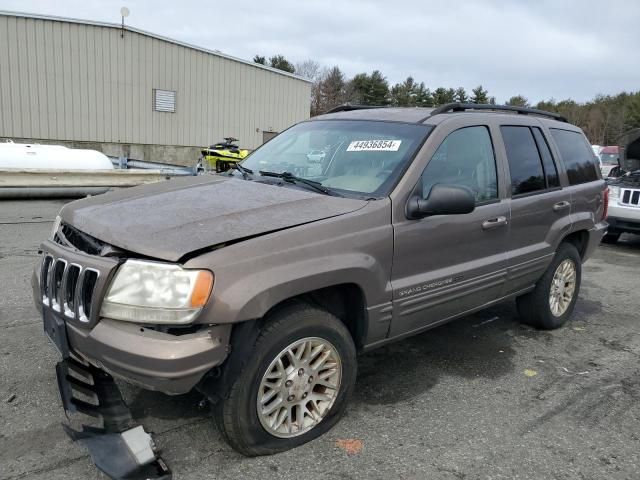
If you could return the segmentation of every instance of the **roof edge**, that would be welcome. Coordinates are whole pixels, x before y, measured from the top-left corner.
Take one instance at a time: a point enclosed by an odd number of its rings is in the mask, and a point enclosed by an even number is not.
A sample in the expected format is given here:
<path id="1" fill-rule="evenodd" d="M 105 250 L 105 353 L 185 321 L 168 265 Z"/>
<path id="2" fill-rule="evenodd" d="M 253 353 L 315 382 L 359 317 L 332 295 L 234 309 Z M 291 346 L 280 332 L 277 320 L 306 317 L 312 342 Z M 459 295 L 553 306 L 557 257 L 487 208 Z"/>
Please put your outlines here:
<path id="1" fill-rule="evenodd" d="M 124 24 L 124 30 L 143 35 L 177 45 L 206 53 L 264 70 L 308 83 L 312 83 L 312 81 L 298 75 L 230 55 L 224 53 L 218 50 L 212 50 L 185 42 L 167 37 Z M 122 25 L 117 23 L 106 22 L 72 18 L 59 16 L 2 10 L 0 10 L 0 16 L 7 16 L 72 23 L 102 27 L 110 28 L 123 29 Z"/>

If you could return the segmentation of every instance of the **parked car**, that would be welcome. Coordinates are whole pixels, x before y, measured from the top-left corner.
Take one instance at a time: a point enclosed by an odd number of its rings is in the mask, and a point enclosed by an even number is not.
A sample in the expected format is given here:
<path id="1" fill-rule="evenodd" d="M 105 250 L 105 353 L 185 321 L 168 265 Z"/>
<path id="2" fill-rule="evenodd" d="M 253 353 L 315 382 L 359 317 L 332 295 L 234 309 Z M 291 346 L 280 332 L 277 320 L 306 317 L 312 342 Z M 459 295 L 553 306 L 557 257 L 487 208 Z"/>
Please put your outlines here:
<path id="1" fill-rule="evenodd" d="M 620 139 L 624 149 L 622 163 L 630 171 L 623 175 L 609 181 L 609 188 L 611 203 L 609 221 L 610 225 L 607 234 L 602 241 L 609 243 L 616 243 L 622 233 L 631 233 L 640 234 L 640 128 L 625 133 Z"/>
<path id="2" fill-rule="evenodd" d="M 258 149 L 226 174 L 183 178 L 114 192 L 66 204 L 49 239 L 44 241 L 33 283 L 34 300 L 42 312 L 46 331 L 65 359 L 86 365 L 151 390 L 180 395 L 195 388 L 210 400 L 217 423 L 233 448 L 246 455 L 272 454 L 306 443 L 332 428 L 343 414 L 355 386 L 358 352 L 368 351 L 504 301 L 516 299 L 522 322 L 544 330 L 561 327 L 572 314 L 581 285 L 581 266 L 598 245 L 607 227 L 607 189 L 583 132 L 556 114 L 515 107 L 452 104 L 434 109 L 341 107 L 293 126 Z M 322 167 L 314 176 L 298 177 L 294 172 L 320 159 Z M 310 160 L 306 153 L 330 145 L 324 156 Z"/>
<path id="3" fill-rule="evenodd" d="M 615 178 L 621 176 L 624 172 L 620 165 L 619 152 L 618 146 L 606 146 L 600 148 L 599 156 L 601 173 L 604 178 Z"/>

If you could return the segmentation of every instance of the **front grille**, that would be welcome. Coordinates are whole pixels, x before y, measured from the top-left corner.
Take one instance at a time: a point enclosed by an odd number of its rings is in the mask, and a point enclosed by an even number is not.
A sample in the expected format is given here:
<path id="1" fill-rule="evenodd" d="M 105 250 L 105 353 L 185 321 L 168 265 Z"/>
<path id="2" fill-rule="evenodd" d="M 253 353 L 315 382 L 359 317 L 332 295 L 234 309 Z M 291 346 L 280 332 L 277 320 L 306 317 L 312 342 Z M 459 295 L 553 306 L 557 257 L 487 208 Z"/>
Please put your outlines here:
<path id="1" fill-rule="evenodd" d="M 65 246 L 71 246 L 81 251 L 90 255 L 100 255 L 108 245 L 105 243 L 63 222 L 54 236 L 54 240 L 59 244 Z"/>
<path id="2" fill-rule="evenodd" d="M 620 204 L 639 207 L 640 205 L 640 190 L 622 189 L 621 193 L 621 197 Z"/>
<path id="3" fill-rule="evenodd" d="M 62 258 L 54 258 L 51 254 L 46 254 L 43 259 L 40 278 L 40 287 L 43 304 L 71 319 L 76 319 L 87 324 L 91 316 L 93 306 L 95 302 L 94 295 L 98 279 L 100 275 L 98 270 L 91 268 L 86 268 L 76 263 L 72 263 Z"/>

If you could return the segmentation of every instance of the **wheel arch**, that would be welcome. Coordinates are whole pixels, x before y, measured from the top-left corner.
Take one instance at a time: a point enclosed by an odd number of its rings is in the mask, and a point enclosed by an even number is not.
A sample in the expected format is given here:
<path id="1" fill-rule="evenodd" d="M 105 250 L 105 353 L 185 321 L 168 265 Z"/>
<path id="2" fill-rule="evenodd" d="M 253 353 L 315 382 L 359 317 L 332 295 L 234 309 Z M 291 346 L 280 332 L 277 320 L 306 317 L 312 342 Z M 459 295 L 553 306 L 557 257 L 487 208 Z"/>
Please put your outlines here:
<path id="1" fill-rule="evenodd" d="M 368 331 L 368 320 L 365 294 L 361 286 L 352 282 L 348 282 L 315 289 L 300 293 L 281 300 L 269 308 L 263 316 L 235 323 L 232 329 L 230 343 L 230 353 L 227 359 L 222 365 L 211 370 L 198 384 L 197 389 L 214 403 L 228 396 L 230 385 L 243 368 L 262 329 L 272 316 L 279 310 L 293 303 L 305 303 L 317 306 L 328 311 L 344 323 L 351 335 L 357 350 L 361 350 Z"/>
<path id="2" fill-rule="evenodd" d="M 589 240 L 589 232 L 586 230 L 578 230 L 568 234 L 564 237 L 562 239 L 558 246 L 563 243 L 568 243 L 573 245 L 577 250 L 579 254 L 581 259 L 584 260 Z"/>

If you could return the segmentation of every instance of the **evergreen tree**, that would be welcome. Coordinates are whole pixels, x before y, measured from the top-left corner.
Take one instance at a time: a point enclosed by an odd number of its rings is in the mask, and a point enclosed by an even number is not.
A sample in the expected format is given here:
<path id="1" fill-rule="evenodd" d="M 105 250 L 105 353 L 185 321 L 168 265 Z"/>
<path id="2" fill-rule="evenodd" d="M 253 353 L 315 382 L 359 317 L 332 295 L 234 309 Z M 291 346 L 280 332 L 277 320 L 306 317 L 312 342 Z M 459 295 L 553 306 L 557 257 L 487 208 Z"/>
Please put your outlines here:
<path id="1" fill-rule="evenodd" d="M 264 65 L 266 65 L 266 59 L 264 56 L 256 55 L 255 55 L 252 62 Z"/>
<path id="2" fill-rule="evenodd" d="M 415 106 L 422 107 L 433 107 L 433 98 L 430 89 L 426 88 L 424 82 L 421 82 L 415 89 L 416 94 L 415 97 Z"/>
<path id="3" fill-rule="evenodd" d="M 477 104 L 484 104 L 489 103 L 488 92 L 487 90 L 483 89 L 482 85 L 480 85 L 472 90 L 471 102 Z"/>
<path id="4" fill-rule="evenodd" d="M 455 101 L 461 103 L 465 103 L 469 101 L 469 99 L 468 95 L 466 91 L 463 87 L 460 87 L 456 89 L 455 94 Z"/>
<path id="5" fill-rule="evenodd" d="M 506 103 L 506 105 L 522 107 L 530 107 L 530 105 L 527 98 L 521 95 L 515 95 L 517 96 L 512 96 Z"/>
<path id="6" fill-rule="evenodd" d="M 269 59 L 269 63 L 272 68 L 274 68 L 291 73 L 295 73 L 295 69 L 292 63 L 291 63 L 282 55 L 278 54 L 273 56 Z"/>
<path id="7" fill-rule="evenodd" d="M 377 70 L 370 75 L 363 73 L 355 75 L 348 84 L 347 91 L 348 100 L 353 103 L 367 105 L 378 105 L 383 106 L 388 104 L 389 90 L 388 83 L 385 77 Z"/>
<path id="8" fill-rule="evenodd" d="M 446 89 L 442 87 L 438 87 L 433 93 L 433 100 L 434 106 L 439 106 L 443 105 L 447 103 L 451 103 L 450 98 L 450 92 Z"/>
<path id="9" fill-rule="evenodd" d="M 417 86 L 413 78 L 410 75 L 404 82 L 396 84 L 392 87 L 390 96 L 392 105 L 401 107 L 416 106 L 417 96 Z"/>
<path id="10" fill-rule="evenodd" d="M 388 82 L 383 74 L 379 70 L 374 70 L 369 78 L 369 88 L 367 97 L 365 99 L 367 105 L 388 105 L 389 89 Z"/>

